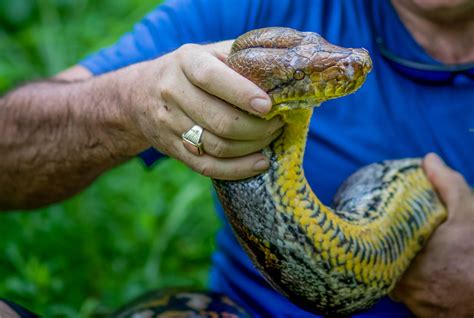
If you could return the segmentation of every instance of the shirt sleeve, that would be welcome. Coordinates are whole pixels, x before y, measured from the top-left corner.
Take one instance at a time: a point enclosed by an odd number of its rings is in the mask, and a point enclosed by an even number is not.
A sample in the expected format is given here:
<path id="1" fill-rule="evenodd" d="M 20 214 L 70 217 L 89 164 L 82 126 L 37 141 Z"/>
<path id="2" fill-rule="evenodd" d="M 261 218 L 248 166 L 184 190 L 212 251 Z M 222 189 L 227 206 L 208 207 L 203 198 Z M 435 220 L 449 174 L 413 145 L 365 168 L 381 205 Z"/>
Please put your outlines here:
<path id="1" fill-rule="evenodd" d="M 245 13 L 255 11 L 251 0 L 236 1 L 206 0 L 169 0 L 164 2 L 138 22 L 131 31 L 122 36 L 116 43 L 110 46 L 90 55 L 79 63 L 88 69 L 96 76 L 119 69 L 132 64 L 153 59 L 172 51 L 186 43 L 197 43 L 204 44 L 234 38 L 247 28 L 252 27 Z M 146 165 L 149 166 L 164 155 L 151 148 L 139 155 Z"/>
<path id="2" fill-rule="evenodd" d="M 236 1 L 204 0 L 168 0 L 156 8 L 135 25 L 133 29 L 120 38 L 116 43 L 85 58 L 80 64 L 89 69 L 95 76 L 108 72 L 136 63 L 158 57 L 174 50 L 186 43 L 208 43 L 231 38 L 236 32 L 227 27 L 232 25 L 225 22 L 227 12 L 238 7 Z"/>

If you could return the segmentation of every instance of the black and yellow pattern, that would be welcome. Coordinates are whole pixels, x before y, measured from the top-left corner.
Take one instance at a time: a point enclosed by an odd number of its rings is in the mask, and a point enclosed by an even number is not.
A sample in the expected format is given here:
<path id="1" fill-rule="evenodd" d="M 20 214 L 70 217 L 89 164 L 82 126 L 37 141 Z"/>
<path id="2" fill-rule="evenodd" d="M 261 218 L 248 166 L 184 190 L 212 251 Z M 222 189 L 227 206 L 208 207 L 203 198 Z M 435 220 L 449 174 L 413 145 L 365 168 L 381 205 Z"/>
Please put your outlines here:
<path id="1" fill-rule="evenodd" d="M 248 314 L 234 302 L 226 296 L 222 294 L 214 292 L 198 291 L 188 291 L 172 289 L 161 290 L 150 292 L 138 298 L 117 311 L 112 317 L 117 318 L 251 318 Z"/>
<path id="2" fill-rule="evenodd" d="M 346 95 L 360 88 L 371 68 L 370 58 L 366 50 L 341 48 L 330 44 L 316 34 L 281 28 L 272 28 L 253 31 L 236 40 L 228 61 L 229 65 L 267 91 L 275 104 L 269 116 L 281 115 L 286 122 L 283 134 L 264 151 L 271 159 L 271 168 L 262 175 L 241 181 L 213 181 L 229 220 L 240 242 L 261 272 L 274 287 L 295 303 L 312 312 L 327 315 L 346 315 L 366 309 L 383 296 L 388 294 L 436 227 L 446 218 L 446 211 L 420 166 L 421 159 L 407 159 L 388 161 L 363 168 L 346 181 L 337 194 L 332 208 L 322 204 L 307 184 L 302 166 L 306 137 L 313 106 L 329 99 Z"/>

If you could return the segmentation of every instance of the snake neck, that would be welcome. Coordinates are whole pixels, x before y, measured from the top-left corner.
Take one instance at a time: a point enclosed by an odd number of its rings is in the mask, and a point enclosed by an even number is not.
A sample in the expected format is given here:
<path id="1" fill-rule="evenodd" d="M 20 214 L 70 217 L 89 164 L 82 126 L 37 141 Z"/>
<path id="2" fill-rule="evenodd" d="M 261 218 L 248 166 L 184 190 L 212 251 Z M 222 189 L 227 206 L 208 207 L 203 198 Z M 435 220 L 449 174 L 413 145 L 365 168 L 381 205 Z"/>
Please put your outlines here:
<path id="1" fill-rule="evenodd" d="M 300 205 L 307 205 L 309 200 L 318 213 L 330 213 L 330 209 L 323 204 L 311 189 L 305 177 L 303 167 L 303 160 L 308 132 L 313 110 L 313 108 L 294 110 L 290 112 L 281 114 L 286 124 L 282 134 L 271 146 L 272 154 L 275 159 L 272 166 L 272 172 L 275 176 L 274 191 L 277 191 L 275 198 L 281 198 L 281 202 L 284 206 L 286 211 L 300 211 Z"/>
<path id="2" fill-rule="evenodd" d="M 302 165 L 309 125 L 312 113 L 311 109 L 294 110 L 284 117 L 286 124 L 283 134 L 271 146 L 273 156 L 271 181 L 267 185 L 274 202 L 277 213 L 285 214 L 287 220 L 295 226 L 297 232 L 304 233 L 316 255 L 316 262 L 322 262 L 328 271 L 340 273 L 353 271 L 356 281 L 363 281 L 375 289 L 390 289 L 427 238 L 433 230 L 443 219 L 445 215 L 444 209 L 437 199 L 428 181 L 424 175 L 417 159 L 410 159 L 369 166 L 347 180 L 334 199 L 334 208 L 324 205 L 310 187 L 305 177 Z M 293 232 L 290 225 L 285 231 Z M 406 225 L 407 220 L 415 225 Z"/>

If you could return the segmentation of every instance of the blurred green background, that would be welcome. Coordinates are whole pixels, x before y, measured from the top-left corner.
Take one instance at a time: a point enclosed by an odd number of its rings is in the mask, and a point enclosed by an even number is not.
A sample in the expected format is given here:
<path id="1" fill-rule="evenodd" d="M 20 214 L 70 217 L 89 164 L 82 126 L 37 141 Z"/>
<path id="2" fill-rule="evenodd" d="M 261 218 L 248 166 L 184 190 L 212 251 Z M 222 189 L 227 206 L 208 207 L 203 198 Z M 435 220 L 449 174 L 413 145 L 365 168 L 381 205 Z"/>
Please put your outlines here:
<path id="1" fill-rule="evenodd" d="M 136 159 L 105 174 L 84 192 L 65 202 L 32 212 L 0 213 L 0 296 L 17 302 L 46 317 L 90 317 L 108 313 L 133 297 L 151 289 L 169 286 L 205 286 L 218 221 L 212 209 L 209 180 L 193 173 L 181 164 L 171 160 L 163 160 L 148 170 Z M 0 0 L 0 94 L 21 83 L 54 74 L 76 63 L 86 55 L 114 42 L 145 14 L 156 6 L 160 1 L 138 0 Z"/>

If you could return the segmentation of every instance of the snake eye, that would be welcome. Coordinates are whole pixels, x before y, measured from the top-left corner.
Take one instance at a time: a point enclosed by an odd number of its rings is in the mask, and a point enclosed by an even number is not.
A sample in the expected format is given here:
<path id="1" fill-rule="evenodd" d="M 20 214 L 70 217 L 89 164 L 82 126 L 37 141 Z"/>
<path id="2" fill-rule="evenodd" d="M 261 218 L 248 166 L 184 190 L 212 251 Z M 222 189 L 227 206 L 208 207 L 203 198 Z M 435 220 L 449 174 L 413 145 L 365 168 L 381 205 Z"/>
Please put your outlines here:
<path id="1" fill-rule="evenodd" d="M 296 80 L 300 80 L 304 78 L 305 76 L 305 75 L 304 71 L 303 71 L 299 69 L 298 69 L 294 72 L 293 77 Z"/>

